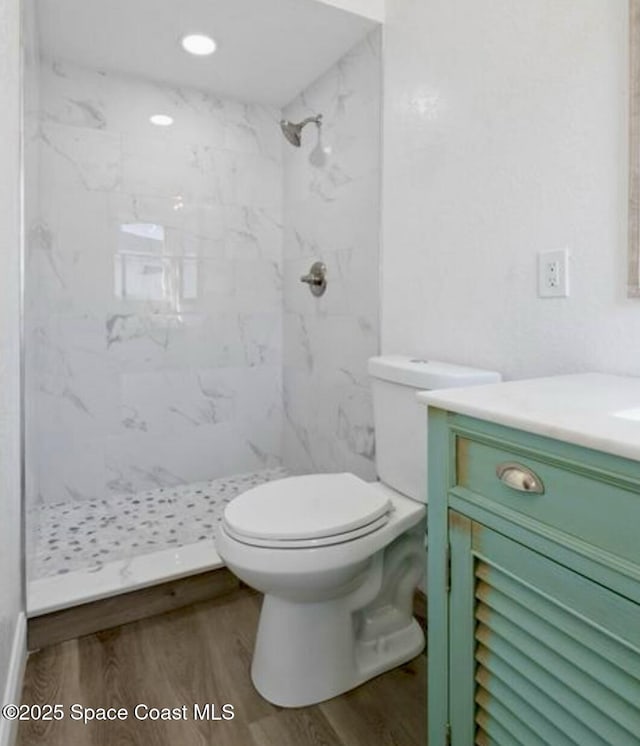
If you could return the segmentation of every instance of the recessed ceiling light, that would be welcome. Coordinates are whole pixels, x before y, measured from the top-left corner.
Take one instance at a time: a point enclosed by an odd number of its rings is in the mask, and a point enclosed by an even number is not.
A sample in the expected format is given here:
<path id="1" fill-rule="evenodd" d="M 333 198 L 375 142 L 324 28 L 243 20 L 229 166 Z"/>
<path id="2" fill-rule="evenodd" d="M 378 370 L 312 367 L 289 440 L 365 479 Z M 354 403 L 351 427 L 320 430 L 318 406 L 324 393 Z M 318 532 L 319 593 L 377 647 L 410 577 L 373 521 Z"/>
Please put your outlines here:
<path id="1" fill-rule="evenodd" d="M 183 37 L 181 41 L 182 47 L 188 52 L 194 55 L 201 56 L 206 56 L 215 52 L 217 46 L 215 41 L 211 37 L 201 34 L 190 34 Z"/>
<path id="2" fill-rule="evenodd" d="M 171 116 L 163 114 L 157 114 L 150 117 L 150 121 L 153 125 L 164 127 L 169 126 L 173 124 L 174 120 Z"/>

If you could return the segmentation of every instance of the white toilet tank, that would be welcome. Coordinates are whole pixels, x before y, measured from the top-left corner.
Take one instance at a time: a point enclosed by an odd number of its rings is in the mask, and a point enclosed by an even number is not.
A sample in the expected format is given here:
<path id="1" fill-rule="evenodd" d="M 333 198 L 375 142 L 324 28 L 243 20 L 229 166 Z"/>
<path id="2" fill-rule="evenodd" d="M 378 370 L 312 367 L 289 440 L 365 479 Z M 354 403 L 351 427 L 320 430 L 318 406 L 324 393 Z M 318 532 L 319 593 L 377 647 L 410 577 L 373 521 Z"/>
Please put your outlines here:
<path id="1" fill-rule="evenodd" d="M 427 361 L 399 355 L 391 355 L 371 358 L 367 367 L 371 378 L 376 444 L 376 462 L 378 475 L 382 483 L 417 501 L 427 502 L 427 418 L 425 408 L 416 400 L 416 392 L 420 390 L 433 390 L 499 382 L 502 376 L 495 372 L 434 361 Z"/>

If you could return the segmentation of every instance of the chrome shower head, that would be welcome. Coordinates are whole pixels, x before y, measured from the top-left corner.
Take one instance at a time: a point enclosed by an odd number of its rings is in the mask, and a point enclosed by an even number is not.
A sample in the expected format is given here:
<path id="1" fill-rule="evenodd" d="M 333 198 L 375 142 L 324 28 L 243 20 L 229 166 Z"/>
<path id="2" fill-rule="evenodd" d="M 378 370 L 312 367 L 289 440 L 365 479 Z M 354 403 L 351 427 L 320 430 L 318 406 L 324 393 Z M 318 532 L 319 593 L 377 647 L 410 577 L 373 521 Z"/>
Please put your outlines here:
<path id="1" fill-rule="evenodd" d="M 321 124 L 322 118 L 322 114 L 318 114 L 317 116 L 308 117 L 299 123 L 293 123 L 287 120 L 282 120 L 280 123 L 281 129 L 285 137 L 294 147 L 301 147 L 301 137 L 302 129 L 308 124 L 312 122 L 316 124 L 319 128 Z"/>

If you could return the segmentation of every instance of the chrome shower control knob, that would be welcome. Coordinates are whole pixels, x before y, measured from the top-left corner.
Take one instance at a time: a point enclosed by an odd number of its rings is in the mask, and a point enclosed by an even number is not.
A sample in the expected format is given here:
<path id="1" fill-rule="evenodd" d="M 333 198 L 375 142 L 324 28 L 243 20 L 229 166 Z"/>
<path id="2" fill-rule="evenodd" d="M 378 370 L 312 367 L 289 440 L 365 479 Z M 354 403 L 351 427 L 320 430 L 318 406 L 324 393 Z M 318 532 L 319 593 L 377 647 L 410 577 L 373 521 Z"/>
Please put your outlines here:
<path id="1" fill-rule="evenodd" d="M 313 264 L 310 269 L 308 274 L 301 276 L 300 281 L 309 285 L 309 289 L 314 296 L 318 297 L 323 295 L 327 286 L 327 269 L 325 264 L 318 261 Z"/>

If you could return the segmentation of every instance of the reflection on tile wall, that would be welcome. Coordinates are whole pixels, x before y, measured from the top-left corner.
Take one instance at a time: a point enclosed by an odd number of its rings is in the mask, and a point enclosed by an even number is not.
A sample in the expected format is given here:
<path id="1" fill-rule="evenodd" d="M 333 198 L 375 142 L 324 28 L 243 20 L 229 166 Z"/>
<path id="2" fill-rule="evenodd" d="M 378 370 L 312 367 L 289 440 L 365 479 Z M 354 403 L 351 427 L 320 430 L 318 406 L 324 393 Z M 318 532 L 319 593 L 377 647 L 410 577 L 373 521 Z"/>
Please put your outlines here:
<path id="1" fill-rule="evenodd" d="M 41 67 L 40 170 L 39 218 L 31 221 L 28 240 L 27 297 L 28 463 L 32 503 L 92 498 L 205 479 L 276 465 L 280 460 L 282 429 L 281 382 L 282 328 L 282 144 L 276 108 L 236 103 L 192 90 L 168 88 L 132 78 L 82 69 L 59 61 L 44 60 Z M 148 116 L 159 113 L 174 116 L 174 126 L 163 129 L 151 126 Z"/>
<path id="2" fill-rule="evenodd" d="M 286 467 L 295 472 L 348 470 L 370 480 L 375 477 L 373 419 L 369 384 L 366 370 L 367 358 L 379 352 L 378 285 L 380 182 L 380 120 L 381 34 L 377 30 L 350 52 L 284 110 L 285 118 L 295 121 L 319 112 L 325 116 L 320 134 L 312 124 L 304 129 L 301 149 L 285 146 L 284 341 L 284 387 L 285 401 L 284 458 Z M 328 266 L 329 286 L 323 298 L 315 299 L 299 279 L 317 258 Z"/>

